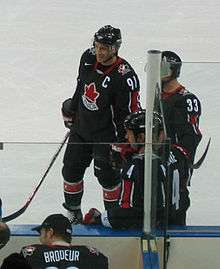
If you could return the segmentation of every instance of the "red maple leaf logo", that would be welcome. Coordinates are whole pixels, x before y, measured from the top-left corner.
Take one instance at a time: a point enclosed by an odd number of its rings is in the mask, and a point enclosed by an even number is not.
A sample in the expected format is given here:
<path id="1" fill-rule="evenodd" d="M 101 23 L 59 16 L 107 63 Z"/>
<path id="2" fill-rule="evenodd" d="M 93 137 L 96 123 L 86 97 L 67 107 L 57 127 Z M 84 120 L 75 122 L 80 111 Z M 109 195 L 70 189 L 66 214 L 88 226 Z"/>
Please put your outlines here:
<path id="1" fill-rule="evenodd" d="M 91 102 L 96 102 L 97 97 L 98 99 L 99 94 L 96 89 L 95 83 L 94 82 L 92 83 L 88 84 L 90 85 L 85 85 L 84 91 L 85 91 L 84 95 L 86 98 L 87 99 Z"/>

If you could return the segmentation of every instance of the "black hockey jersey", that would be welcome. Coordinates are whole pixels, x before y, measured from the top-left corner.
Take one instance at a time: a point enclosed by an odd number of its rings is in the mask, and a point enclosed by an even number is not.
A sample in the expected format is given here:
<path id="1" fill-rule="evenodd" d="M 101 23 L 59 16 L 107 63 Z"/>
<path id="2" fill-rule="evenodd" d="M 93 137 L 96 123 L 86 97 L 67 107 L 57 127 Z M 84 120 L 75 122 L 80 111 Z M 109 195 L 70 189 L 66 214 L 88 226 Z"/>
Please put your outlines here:
<path id="1" fill-rule="evenodd" d="M 135 207 L 143 209 L 144 199 L 144 155 L 140 154 L 135 154 L 130 161 L 128 161 L 122 171 L 121 177 L 122 179 L 122 185 L 120 197 L 119 202 L 120 207 L 123 208 L 128 208 Z"/>
<path id="2" fill-rule="evenodd" d="M 123 125 L 124 120 L 127 115 L 140 109 L 139 94 L 140 85 L 139 84 L 139 80 L 135 72 L 129 63 L 125 60 L 117 56 L 117 60 L 112 66 L 103 66 L 96 62 L 95 54 L 93 49 L 87 49 L 82 56 L 80 62 L 77 87 L 72 99 L 71 105 L 71 109 L 76 112 L 76 118 L 74 124 L 74 128 L 77 133 L 87 141 L 97 142 L 113 142 L 118 138 L 124 140 L 125 131 Z"/>
<path id="3" fill-rule="evenodd" d="M 26 246 L 22 248 L 21 253 L 30 264 L 32 267 L 32 269 L 45 269 L 49 268 L 58 269 L 66 269 L 70 268 L 79 269 L 108 269 L 108 260 L 106 256 L 105 256 L 96 249 L 85 246 L 71 246 L 49 245 L 35 244 L 33 245 Z"/>
<path id="4" fill-rule="evenodd" d="M 120 196 L 119 201 L 119 208 L 113 208 L 108 210 L 108 218 L 109 222 L 113 228 L 118 229 L 136 229 L 142 228 L 143 222 L 144 200 L 144 154 L 133 154 L 131 158 L 129 158 L 127 163 L 124 167 L 121 175 L 122 179 L 122 183 Z M 164 174 L 160 165 L 161 163 L 159 158 L 155 155 L 153 155 L 152 160 L 152 180 L 153 184 L 152 191 L 152 217 L 155 223 L 162 217 L 160 215 L 163 210 L 164 206 L 163 202 L 164 200 L 162 190 L 162 184 L 164 181 Z"/>
<path id="5" fill-rule="evenodd" d="M 180 145 L 185 151 L 189 156 L 192 162 L 193 162 L 196 150 L 197 147 L 202 137 L 201 132 L 199 128 L 199 118 L 201 114 L 201 105 L 199 99 L 193 94 L 188 91 L 182 86 L 173 93 L 168 93 L 162 92 L 162 99 L 164 114 L 165 122 L 167 130 L 167 134 L 171 139 L 171 144 Z"/>
<path id="6" fill-rule="evenodd" d="M 121 177 L 122 177 L 122 185 L 120 197 L 119 204 L 121 208 L 128 208 L 135 207 L 140 208 L 142 211 L 144 207 L 144 166 L 145 168 L 144 161 L 144 154 L 134 154 L 131 160 L 127 163 L 123 169 Z M 153 153 L 152 160 L 152 180 L 153 184 L 157 187 L 157 201 L 157 205 L 158 207 L 162 206 L 162 195 L 160 186 L 164 179 L 164 174 L 161 167 L 162 164 L 159 157 Z"/>

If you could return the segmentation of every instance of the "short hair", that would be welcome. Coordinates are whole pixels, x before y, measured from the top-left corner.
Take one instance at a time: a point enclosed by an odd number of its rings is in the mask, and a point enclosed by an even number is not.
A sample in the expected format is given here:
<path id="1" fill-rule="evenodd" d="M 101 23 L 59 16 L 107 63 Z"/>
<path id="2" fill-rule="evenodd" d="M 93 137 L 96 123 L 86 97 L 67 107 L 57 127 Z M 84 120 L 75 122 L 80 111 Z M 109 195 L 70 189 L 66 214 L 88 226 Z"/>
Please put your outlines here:
<path id="1" fill-rule="evenodd" d="M 60 239 L 68 243 L 71 243 L 72 239 L 72 236 L 69 234 L 63 234 L 59 232 L 58 232 L 53 228 L 43 228 L 47 231 L 50 231 L 48 230 L 53 229 L 54 235 L 55 236 Z"/>
<path id="2" fill-rule="evenodd" d="M 31 229 L 35 231 L 37 231 L 39 234 L 42 228 L 48 229 L 52 228 L 54 230 L 54 234 L 57 236 L 58 236 L 68 243 L 71 243 L 72 236 L 71 238 L 72 232 L 72 226 L 68 218 L 61 214 L 53 214 L 46 217 L 46 218 L 42 223 L 42 224 Z"/>
<path id="3" fill-rule="evenodd" d="M 13 253 L 4 259 L 0 269 L 29 269 L 33 268 L 31 266 L 25 259 L 21 254 L 17 253 Z"/>

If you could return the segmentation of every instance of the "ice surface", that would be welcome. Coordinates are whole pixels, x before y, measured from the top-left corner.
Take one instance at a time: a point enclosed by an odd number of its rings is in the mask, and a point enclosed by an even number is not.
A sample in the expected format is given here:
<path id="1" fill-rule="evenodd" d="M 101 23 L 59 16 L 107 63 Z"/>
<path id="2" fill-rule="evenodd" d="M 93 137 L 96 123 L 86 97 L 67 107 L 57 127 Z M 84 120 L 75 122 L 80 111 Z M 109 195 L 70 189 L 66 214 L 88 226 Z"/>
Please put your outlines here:
<path id="1" fill-rule="evenodd" d="M 1 182 L 0 195 L 3 199 L 5 215 L 9 214 L 23 205 L 29 195 L 40 179 L 57 147 L 57 143 L 62 141 L 66 131 L 63 125 L 60 109 L 61 102 L 73 94 L 80 54 L 91 44 L 93 34 L 97 29 L 106 24 L 110 24 L 121 28 L 123 37 L 123 44 L 119 54 L 131 63 L 139 75 L 142 87 L 141 99 L 144 107 L 145 101 L 146 75 L 144 71 L 147 49 L 175 50 L 185 62 L 200 62 L 184 64 L 181 81 L 191 90 L 198 94 L 202 102 L 203 112 L 201 123 L 203 134 L 203 140 L 199 148 L 198 158 L 202 153 L 209 137 L 213 138 L 207 158 L 202 168 L 195 171 L 192 182 L 191 193 L 192 204 L 188 214 L 187 223 L 193 225 L 216 225 L 220 224 L 219 203 L 220 184 L 219 179 L 219 159 L 220 143 L 218 135 L 220 133 L 219 108 L 220 63 L 202 63 L 205 62 L 220 62 L 220 38 L 219 34 L 220 16 L 220 1 L 188 0 L 171 1 L 147 0 L 126 1 L 128 0 L 95 1 L 25 0 L 0 0 L 0 120 L 0 141 L 9 142 L 23 142 L 4 144 L 4 150 L 0 152 L 0 178 Z M 36 197 L 26 212 L 20 217 L 10 223 L 38 223 L 48 214 L 56 211 L 64 212 L 61 204 L 63 199 L 61 170 L 62 164 L 62 152 L 44 182 Z M 92 206 L 103 209 L 100 187 L 93 176 L 92 166 L 87 172 L 85 178 L 85 192 L 83 200 L 83 212 Z M 35 142 L 43 142 L 47 144 L 39 144 Z"/>

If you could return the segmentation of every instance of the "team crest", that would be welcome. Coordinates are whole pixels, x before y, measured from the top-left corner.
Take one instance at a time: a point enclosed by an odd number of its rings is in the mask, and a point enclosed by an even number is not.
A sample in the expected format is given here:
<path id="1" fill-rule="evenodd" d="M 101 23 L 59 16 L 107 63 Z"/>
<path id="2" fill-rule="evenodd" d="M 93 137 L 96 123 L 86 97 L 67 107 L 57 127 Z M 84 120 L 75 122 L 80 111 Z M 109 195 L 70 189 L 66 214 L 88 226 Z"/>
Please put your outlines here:
<path id="1" fill-rule="evenodd" d="M 27 246 L 22 249 L 22 253 L 24 257 L 31 256 L 34 252 L 36 248 L 37 247 L 33 246 L 29 245 L 31 246 Z"/>
<path id="2" fill-rule="evenodd" d="M 96 101 L 100 94 L 97 92 L 96 87 L 94 82 L 87 85 L 85 85 L 84 90 L 84 95 L 82 97 L 83 103 L 87 109 L 93 111 L 98 110 L 98 105 L 97 107 Z"/>
<path id="3" fill-rule="evenodd" d="M 99 255 L 99 251 L 95 248 L 93 247 L 88 247 L 90 252 L 90 253 L 94 254 L 98 256 Z"/>
<path id="4" fill-rule="evenodd" d="M 126 74 L 131 71 L 130 67 L 126 64 L 120 64 L 118 68 L 118 72 L 122 74 L 122 76 Z"/>

